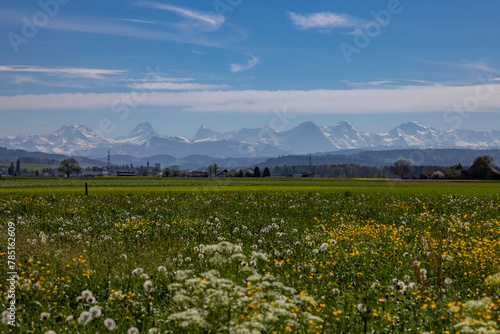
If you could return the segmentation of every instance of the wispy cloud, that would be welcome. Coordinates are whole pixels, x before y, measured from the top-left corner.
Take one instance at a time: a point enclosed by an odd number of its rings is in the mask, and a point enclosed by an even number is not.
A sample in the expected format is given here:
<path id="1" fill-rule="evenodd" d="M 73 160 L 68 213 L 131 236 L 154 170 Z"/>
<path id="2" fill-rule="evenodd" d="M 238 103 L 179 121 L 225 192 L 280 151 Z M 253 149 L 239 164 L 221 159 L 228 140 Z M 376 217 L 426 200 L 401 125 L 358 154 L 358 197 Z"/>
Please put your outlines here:
<path id="1" fill-rule="evenodd" d="M 285 106 L 291 112 L 299 114 L 338 114 L 355 113 L 362 114 L 418 112 L 442 112 L 450 110 L 455 103 L 462 103 L 468 97 L 487 90 L 492 92 L 487 99 L 481 100 L 479 106 L 472 111 L 483 112 L 500 112 L 500 84 L 491 84 L 486 87 L 482 85 L 458 86 L 407 86 L 390 89 L 375 88 L 371 89 L 335 90 L 312 90 L 308 91 L 294 90 L 275 91 L 263 90 L 221 90 L 211 91 L 165 92 L 152 91 L 145 95 L 145 99 L 137 102 L 140 106 L 157 106 L 177 108 L 187 111 L 204 112 L 255 112 L 268 113 L 273 110 Z M 113 93 L 91 94 L 75 93 L 77 94 L 59 94 L 0 96 L 0 110 L 73 110 L 107 108 L 117 99 L 123 100 L 123 93 Z"/>
<path id="2" fill-rule="evenodd" d="M 366 81 L 368 82 L 354 82 L 347 80 L 341 80 L 341 82 L 343 82 L 350 86 L 355 87 L 373 87 L 385 85 L 394 83 L 394 81 L 390 80 Z"/>
<path id="3" fill-rule="evenodd" d="M 484 62 L 478 61 L 459 61 L 455 62 L 443 61 L 427 61 L 428 63 L 447 66 L 458 68 L 460 69 L 471 70 L 479 71 L 491 73 L 500 74 L 500 71 L 492 67 Z"/>
<path id="4" fill-rule="evenodd" d="M 132 19 L 123 18 L 114 19 L 117 21 L 124 21 L 136 23 L 152 24 L 156 24 L 156 22 L 146 20 Z"/>
<path id="5" fill-rule="evenodd" d="M 21 72 L 40 73 L 48 75 L 65 77 L 78 78 L 78 77 L 83 78 L 100 79 L 104 75 L 113 75 L 122 74 L 126 72 L 125 70 L 118 70 L 96 69 L 74 68 L 41 67 L 35 66 L 26 66 L 13 65 L 9 66 L 0 66 L 0 72 Z"/>
<path id="6" fill-rule="evenodd" d="M 358 29 L 366 23 L 365 21 L 359 18 L 343 13 L 321 12 L 309 14 L 299 14 L 292 12 L 287 12 L 288 16 L 294 25 L 303 30 L 314 29 L 348 28 Z"/>
<path id="7" fill-rule="evenodd" d="M 192 91 L 207 90 L 221 90 L 230 88 L 230 86 L 223 84 L 219 85 L 211 84 L 187 83 L 167 82 L 147 82 L 145 83 L 137 83 L 128 86 L 131 88 L 137 89 L 158 90 L 166 90 L 179 91 L 188 90 Z"/>
<path id="8" fill-rule="evenodd" d="M 149 1 L 140 1 L 138 4 L 141 6 L 168 11 L 172 12 L 182 17 L 189 19 L 198 23 L 197 28 L 201 26 L 208 28 L 210 30 L 218 30 L 225 21 L 224 16 L 217 14 L 208 12 L 204 12 L 188 8 L 176 6 L 160 3 Z"/>
<path id="9" fill-rule="evenodd" d="M 238 72 L 248 70 L 252 68 L 258 64 L 259 62 L 259 58 L 255 57 L 254 55 L 250 55 L 251 57 L 247 62 L 247 63 L 243 65 L 232 63 L 229 68 L 231 72 Z"/>

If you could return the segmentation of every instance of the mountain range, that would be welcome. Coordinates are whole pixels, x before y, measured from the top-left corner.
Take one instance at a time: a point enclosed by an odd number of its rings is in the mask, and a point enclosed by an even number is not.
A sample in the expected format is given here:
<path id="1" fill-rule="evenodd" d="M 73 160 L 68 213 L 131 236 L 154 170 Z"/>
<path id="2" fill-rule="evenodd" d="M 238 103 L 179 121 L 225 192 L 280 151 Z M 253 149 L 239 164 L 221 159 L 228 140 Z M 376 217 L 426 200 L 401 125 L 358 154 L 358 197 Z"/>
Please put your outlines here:
<path id="1" fill-rule="evenodd" d="M 193 138 L 163 136 L 156 133 L 149 122 L 139 123 L 129 134 L 111 139 L 99 135 L 84 125 L 75 125 L 63 126 L 52 134 L 44 135 L 28 135 L 24 134 L 0 138 L 0 147 L 11 149 L 21 149 L 32 152 L 52 153 L 97 158 L 103 158 L 110 149 L 113 155 L 126 155 L 138 158 L 156 155 L 167 155 L 178 158 L 190 155 L 201 155 L 221 158 L 258 157 L 275 157 L 281 155 L 337 152 L 343 150 L 371 150 L 404 149 L 410 148 L 421 149 L 461 148 L 465 149 L 489 149 L 500 148 L 500 131 L 494 130 L 490 132 L 459 129 L 444 130 L 425 126 L 417 122 L 407 122 L 387 132 L 379 133 L 361 131 L 348 122 L 342 121 L 335 125 L 319 127 L 312 122 L 305 122 L 287 131 L 277 131 L 267 126 L 256 128 L 242 128 L 236 131 L 222 132 L 213 131 L 202 125 Z"/>

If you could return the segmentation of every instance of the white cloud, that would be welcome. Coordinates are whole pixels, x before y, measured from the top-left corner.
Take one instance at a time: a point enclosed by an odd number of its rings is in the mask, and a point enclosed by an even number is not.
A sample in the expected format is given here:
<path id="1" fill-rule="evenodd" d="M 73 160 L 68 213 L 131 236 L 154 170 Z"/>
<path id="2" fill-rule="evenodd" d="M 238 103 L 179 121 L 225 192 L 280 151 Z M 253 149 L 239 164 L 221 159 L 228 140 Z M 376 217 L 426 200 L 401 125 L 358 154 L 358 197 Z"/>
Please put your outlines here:
<path id="1" fill-rule="evenodd" d="M 113 102 L 130 101 L 141 106 L 153 106 L 172 107 L 187 111 L 206 112 L 254 112 L 268 113 L 286 106 L 288 111 L 299 114 L 341 114 L 354 113 L 363 114 L 419 112 L 442 112 L 451 110 L 454 105 L 470 105 L 472 100 L 479 99 L 478 107 L 471 111 L 500 112 L 500 84 L 460 86 L 408 86 L 391 89 L 316 90 L 302 91 L 296 90 L 274 91 L 252 90 L 231 90 L 176 92 L 150 92 L 141 97 L 140 101 L 134 101 L 136 93 L 62 94 L 0 96 L 0 110 L 72 110 L 110 108 Z"/>
<path id="2" fill-rule="evenodd" d="M 186 83 L 164 82 L 147 82 L 145 83 L 139 83 L 128 86 L 131 88 L 136 89 L 159 90 L 172 90 L 176 91 L 181 90 L 212 90 L 227 89 L 231 87 L 225 84 L 219 85 L 202 84 L 194 83 Z"/>
<path id="3" fill-rule="evenodd" d="M 152 24 L 156 24 L 156 22 L 145 20 L 133 19 L 119 18 L 114 20 L 120 21 L 124 21 L 138 23 Z"/>
<path id="4" fill-rule="evenodd" d="M 355 28 L 357 29 L 366 23 L 364 20 L 354 17 L 350 15 L 341 13 L 341 14 L 329 12 L 321 12 L 309 14 L 297 14 L 292 12 L 288 12 L 288 15 L 294 25 L 304 30 L 311 29 L 320 29 L 343 28 Z"/>
<path id="5" fill-rule="evenodd" d="M 238 72 L 251 69 L 252 68 L 259 63 L 259 59 L 253 55 L 250 55 L 251 57 L 252 58 L 247 61 L 247 64 L 243 65 L 235 64 L 230 64 L 230 68 L 229 68 L 231 72 Z"/>
<path id="6" fill-rule="evenodd" d="M 172 12 L 180 16 L 196 21 L 201 24 L 206 26 L 212 30 L 218 30 L 225 21 L 224 16 L 213 13 L 203 12 L 196 10 L 188 8 L 159 3 L 148 1 L 142 1 L 138 4 L 143 6 Z"/>
<path id="7" fill-rule="evenodd" d="M 96 69 L 74 68 L 56 68 L 32 66 L 24 66 L 15 65 L 11 66 L 0 66 L 0 72 L 19 72 L 40 73 L 48 75 L 77 78 L 75 77 L 98 79 L 105 75 L 113 75 L 122 74 L 126 72 L 125 70 L 116 70 Z"/>

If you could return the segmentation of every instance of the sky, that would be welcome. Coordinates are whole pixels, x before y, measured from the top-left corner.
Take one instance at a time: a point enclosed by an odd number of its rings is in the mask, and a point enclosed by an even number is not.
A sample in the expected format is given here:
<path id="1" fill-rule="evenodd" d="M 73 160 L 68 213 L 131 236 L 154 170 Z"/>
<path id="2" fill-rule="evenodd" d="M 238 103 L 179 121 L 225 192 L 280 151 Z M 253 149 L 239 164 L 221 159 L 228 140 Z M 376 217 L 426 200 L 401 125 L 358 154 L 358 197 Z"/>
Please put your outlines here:
<path id="1" fill-rule="evenodd" d="M 49 134 L 64 125 L 85 124 L 101 135 L 112 138 L 127 133 L 140 122 L 149 121 L 160 135 L 192 137 L 202 123 L 216 132 L 268 125 L 277 130 L 287 130 L 305 121 L 312 121 L 323 127 L 345 120 L 366 132 L 384 132 L 410 120 L 441 129 L 458 128 L 489 131 L 500 128 L 500 2 L 493 0 L 477 2 L 461 0 L 361 0 L 357 1 L 305 0 L 133 0 L 108 1 L 50 0 L 31 1 L 3 0 L 0 4 L 0 137 L 21 134 Z"/>

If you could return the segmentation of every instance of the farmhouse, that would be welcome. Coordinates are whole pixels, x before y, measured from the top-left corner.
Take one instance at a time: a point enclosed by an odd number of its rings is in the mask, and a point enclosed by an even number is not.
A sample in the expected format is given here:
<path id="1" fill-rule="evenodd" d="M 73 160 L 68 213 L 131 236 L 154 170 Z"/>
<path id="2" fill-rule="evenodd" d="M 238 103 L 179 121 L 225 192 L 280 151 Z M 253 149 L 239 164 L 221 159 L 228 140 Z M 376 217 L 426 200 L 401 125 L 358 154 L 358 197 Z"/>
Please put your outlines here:
<path id="1" fill-rule="evenodd" d="M 500 174 L 494 167 L 491 161 L 488 157 L 483 156 L 475 159 L 473 165 L 467 170 L 462 172 L 462 177 L 466 179 L 479 180 L 500 180 Z"/>

